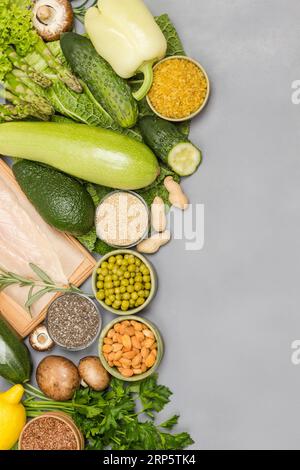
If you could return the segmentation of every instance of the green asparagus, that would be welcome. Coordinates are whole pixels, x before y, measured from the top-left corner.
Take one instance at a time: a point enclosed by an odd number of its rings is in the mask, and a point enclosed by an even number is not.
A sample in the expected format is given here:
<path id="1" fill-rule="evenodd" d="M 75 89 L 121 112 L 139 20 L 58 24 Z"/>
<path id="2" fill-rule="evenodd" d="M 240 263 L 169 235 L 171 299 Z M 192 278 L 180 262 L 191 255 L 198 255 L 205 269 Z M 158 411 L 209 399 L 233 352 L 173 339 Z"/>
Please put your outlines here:
<path id="1" fill-rule="evenodd" d="M 35 45 L 35 50 L 38 55 L 44 60 L 49 68 L 55 71 L 57 76 L 72 90 L 77 93 L 81 93 L 82 89 L 81 85 L 79 81 L 66 67 L 62 65 L 60 61 L 55 58 L 52 54 L 50 50 L 44 42 L 40 38 Z M 32 56 L 31 53 L 25 57 L 26 62 L 31 65 Z"/>
<path id="2" fill-rule="evenodd" d="M 42 87 L 35 82 L 23 71 L 19 69 L 13 69 L 11 73 L 13 75 L 23 84 L 27 87 L 36 95 L 41 97 L 45 99 L 47 96 L 45 88 Z"/>
<path id="3" fill-rule="evenodd" d="M 23 71 L 26 75 L 36 83 L 42 87 L 45 88 L 51 86 L 52 82 L 49 78 L 42 74 L 41 74 L 30 67 L 16 52 L 12 47 L 8 47 L 10 48 L 7 48 L 7 56 L 10 60 L 15 68 L 16 68 Z"/>
<path id="4" fill-rule="evenodd" d="M 27 114 L 37 119 L 45 121 L 49 120 L 51 116 L 44 114 L 34 105 L 24 101 L 17 96 L 7 90 L 6 91 L 4 88 L 0 89 L 0 97 L 4 99 L 7 102 L 9 102 L 17 108 L 20 115 L 22 109 L 25 108 L 25 114 Z"/>
<path id="5" fill-rule="evenodd" d="M 23 101 L 34 105 L 38 109 L 41 114 L 50 116 L 55 112 L 52 106 L 46 99 L 41 96 L 38 96 L 12 73 L 11 72 L 7 74 L 3 83 L 4 88 L 12 93 L 18 97 Z"/>
<path id="6" fill-rule="evenodd" d="M 0 122 L 7 122 L 11 121 L 29 119 L 33 117 L 42 120 L 46 120 L 50 117 L 44 115 L 40 115 L 33 106 L 27 103 L 20 103 L 20 105 L 0 104 Z"/>

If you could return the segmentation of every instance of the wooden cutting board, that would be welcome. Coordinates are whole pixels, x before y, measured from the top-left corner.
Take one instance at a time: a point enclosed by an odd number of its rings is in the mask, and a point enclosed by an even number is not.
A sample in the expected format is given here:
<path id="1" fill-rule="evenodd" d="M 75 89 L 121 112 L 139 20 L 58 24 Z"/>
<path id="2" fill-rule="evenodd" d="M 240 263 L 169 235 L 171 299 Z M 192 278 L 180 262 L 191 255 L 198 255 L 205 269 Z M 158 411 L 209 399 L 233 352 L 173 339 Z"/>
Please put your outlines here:
<path id="1" fill-rule="evenodd" d="M 33 319 L 27 314 L 29 313 L 2 290 L 0 293 L 0 310 L 2 315 L 16 331 L 21 337 L 25 337 L 40 323 L 44 320 L 47 312 L 47 306 Z M 91 255 L 75 238 L 67 234 L 63 234 L 70 244 L 71 244 L 85 257 L 81 263 L 75 270 L 69 278 L 69 282 L 79 287 L 91 275 L 96 263 L 95 259 Z M 16 189 L 16 191 L 21 192 L 21 190 L 10 168 L 0 156 L 0 173 L 3 178 L 10 181 Z"/>

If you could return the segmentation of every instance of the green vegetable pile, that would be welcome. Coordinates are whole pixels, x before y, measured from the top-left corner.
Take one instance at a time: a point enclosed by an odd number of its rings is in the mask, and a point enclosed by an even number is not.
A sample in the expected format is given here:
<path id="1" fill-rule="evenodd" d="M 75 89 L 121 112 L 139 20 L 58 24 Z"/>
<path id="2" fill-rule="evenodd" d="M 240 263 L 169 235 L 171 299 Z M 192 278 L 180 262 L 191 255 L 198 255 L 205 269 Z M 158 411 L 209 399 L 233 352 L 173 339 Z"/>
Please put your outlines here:
<path id="1" fill-rule="evenodd" d="M 103 392 L 95 392 L 88 388 L 77 391 L 72 401 L 64 402 L 55 402 L 48 399 L 39 391 L 30 385 L 25 386 L 29 397 L 23 402 L 28 417 L 35 417 L 47 411 L 61 411 L 70 414 L 85 437 L 87 450 L 101 450 L 105 449 L 120 450 L 180 450 L 194 443 L 191 436 L 185 432 L 174 434 L 167 432 L 173 429 L 178 422 L 179 416 L 175 415 L 160 424 L 155 423 L 156 414 L 163 410 L 165 406 L 170 400 L 172 393 L 167 387 L 157 383 L 157 374 L 139 382 L 127 384 L 113 377 L 109 389 Z M 137 412 L 137 404 L 141 410 Z"/>
<path id="2" fill-rule="evenodd" d="M 62 52 L 59 41 L 44 43 L 33 28 L 31 14 L 32 0 L 2 0 L 0 10 L 0 82 L 4 86 L 0 93 L 10 104 L 0 104 L 0 122 L 20 120 L 51 120 L 57 122 L 76 122 L 98 127 L 106 128 L 127 134 L 139 141 L 143 140 L 138 125 L 130 129 L 121 128 L 99 102 L 95 98 L 86 84 L 74 76 Z M 159 178 L 149 187 L 138 191 L 150 207 L 156 196 L 160 196 L 167 206 L 169 204 L 169 195 L 163 183 L 165 176 L 171 176 L 179 183 L 179 177 L 168 167 L 162 163 Z M 155 18 L 166 38 L 168 46 L 167 56 L 185 54 L 182 43 L 167 13 Z M 95 227 L 89 232 L 77 239 L 90 251 L 103 255 L 109 252 L 113 249 L 97 238 Z M 96 206 L 111 189 L 84 183 L 91 195 Z M 154 115 L 147 103 L 146 98 L 139 102 L 139 118 Z M 142 79 L 138 76 L 128 81 L 133 91 L 140 87 Z M 189 123 L 185 122 L 178 125 L 179 130 L 187 137 L 189 133 Z M 81 9 L 82 16 L 85 7 Z"/>
<path id="3" fill-rule="evenodd" d="M 60 62 L 51 51 L 54 47 L 46 45 L 33 28 L 31 11 L 32 1 L 28 0 L 2 0 L 0 10 L 0 81 L 2 85 L 1 96 L 12 104 L 11 106 L 1 105 L 0 110 L 0 121 L 8 121 L 27 118 L 35 118 L 41 120 L 48 120 L 55 111 L 54 107 L 48 96 L 48 89 L 55 83 L 60 83 L 60 87 L 69 88 L 79 94 L 82 90 L 82 86 L 78 80 L 65 65 Z"/>

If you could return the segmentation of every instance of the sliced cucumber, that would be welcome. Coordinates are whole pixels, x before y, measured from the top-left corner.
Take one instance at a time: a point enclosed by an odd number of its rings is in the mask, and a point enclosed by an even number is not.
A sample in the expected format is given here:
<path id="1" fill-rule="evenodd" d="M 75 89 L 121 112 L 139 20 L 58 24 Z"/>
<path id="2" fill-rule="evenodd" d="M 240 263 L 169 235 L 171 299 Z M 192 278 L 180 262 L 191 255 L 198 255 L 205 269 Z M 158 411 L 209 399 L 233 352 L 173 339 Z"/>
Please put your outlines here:
<path id="1" fill-rule="evenodd" d="M 180 143 L 173 148 L 169 154 L 168 159 L 168 164 L 178 175 L 183 176 L 187 176 L 193 174 L 201 163 L 201 152 L 192 144 L 188 142 L 184 143 Z"/>
<path id="2" fill-rule="evenodd" d="M 139 126 L 144 140 L 149 147 L 154 151 L 157 156 L 175 172 L 180 176 L 187 176 L 193 174 L 201 162 L 202 156 L 201 151 L 190 142 L 187 137 L 184 136 L 173 123 L 164 120 L 157 117 L 147 116 L 139 121 Z"/>

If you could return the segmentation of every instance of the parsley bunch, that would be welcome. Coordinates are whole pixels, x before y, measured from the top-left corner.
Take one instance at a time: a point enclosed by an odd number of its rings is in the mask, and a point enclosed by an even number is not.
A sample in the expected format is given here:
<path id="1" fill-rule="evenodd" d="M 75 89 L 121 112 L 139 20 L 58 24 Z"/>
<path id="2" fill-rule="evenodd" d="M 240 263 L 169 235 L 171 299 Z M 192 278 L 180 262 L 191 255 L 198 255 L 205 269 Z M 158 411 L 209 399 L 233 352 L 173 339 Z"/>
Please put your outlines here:
<path id="1" fill-rule="evenodd" d="M 177 424 L 179 416 L 175 415 L 163 423 L 155 424 L 156 414 L 160 412 L 170 400 L 172 393 L 168 388 L 157 383 L 157 374 L 137 383 L 126 383 L 117 379 L 113 378 L 109 388 L 103 392 L 95 392 L 88 388 L 77 391 L 72 401 L 68 402 L 53 402 L 46 399 L 41 401 L 42 395 L 38 392 L 38 402 L 31 397 L 24 402 L 28 417 L 34 417 L 46 411 L 63 411 L 70 414 L 85 437 L 87 450 L 101 450 L 105 449 L 120 450 L 177 450 L 185 448 L 193 443 L 191 436 L 186 432 L 175 434 L 168 432 Z M 29 386 L 28 393 L 34 395 L 33 387 Z M 136 410 L 139 404 L 140 411 Z"/>

